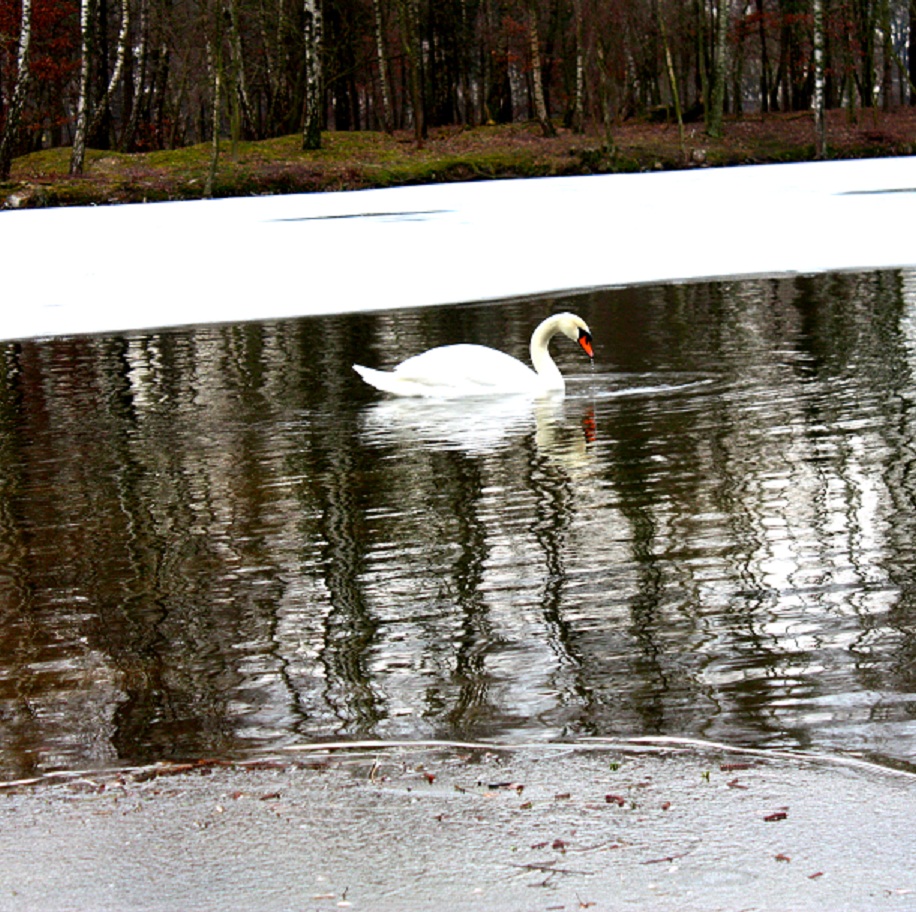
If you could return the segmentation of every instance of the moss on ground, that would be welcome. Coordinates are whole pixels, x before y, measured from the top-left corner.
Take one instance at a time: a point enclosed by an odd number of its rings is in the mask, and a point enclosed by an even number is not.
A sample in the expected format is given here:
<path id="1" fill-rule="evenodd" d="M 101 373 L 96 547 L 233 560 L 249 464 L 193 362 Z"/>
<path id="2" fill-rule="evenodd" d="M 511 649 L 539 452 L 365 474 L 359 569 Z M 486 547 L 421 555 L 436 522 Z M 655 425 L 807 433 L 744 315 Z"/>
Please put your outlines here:
<path id="1" fill-rule="evenodd" d="M 322 150 L 303 151 L 298 135 L 251 142 L 222 141 L 212 193 L 216 197 L 347 190 L 441 182 L 667 170 L 684 168 L 811 160 L 814 156 L 813 127 L 809 114 L 778 114 L 729 120 L 723 138 L 712 140 L 703 133 L 701 125 L 687 125 L 682 138 L 675 124 L 633 120 L 617 126 L 612 133 L 612 149 L 603 133 L 577 134 L 561 129 L 555 138 L 544 138 L 535 124 L 441 128 L 432 132 L 422 148 L 418 148 L 409 133 L 352 132 L 324 134 Z M 207 187 L 212 153 L 210 143 L 180 149 L 130 154 L 89 149 L 83 176 L 68 175 L 70 149 L 60 148 L 33 153 L 14 160 L 10 181 L 0 185 L 0 208 L 106 204 L 203 198 Z M 830 112 L 828 139 L 832 158 L 912 155 L 916 146 L 916 109 L 902 109 L 888 113 L 869 112 L 858 124 L 850 122 L 845 112 Z"/>

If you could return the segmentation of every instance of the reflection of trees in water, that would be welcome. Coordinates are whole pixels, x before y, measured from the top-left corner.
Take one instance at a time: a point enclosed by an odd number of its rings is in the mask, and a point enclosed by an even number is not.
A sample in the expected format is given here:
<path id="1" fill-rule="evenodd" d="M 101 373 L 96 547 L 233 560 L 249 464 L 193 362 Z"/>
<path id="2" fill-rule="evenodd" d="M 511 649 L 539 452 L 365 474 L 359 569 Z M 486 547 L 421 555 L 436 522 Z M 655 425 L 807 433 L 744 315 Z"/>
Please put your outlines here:
<path id="1" fill-rule="evenodd" d="M 904 721 L 916 677 L 913 641 L 914 482 L 913 277 L 878 274 L 600 293 L 581 301 L 612 365 L 591 386 L 707 372 L 715 382 L 690 392 L 568 400 L 560 412 L 469 413 L 457 439 L 445 414 L 367 408 L 374 398 L 349 370 L 368 350 L 393 361 L 432 344 L 510 331 L 504 347 L 523 355 L 531 305 L 462 308 L 452 324 L 431 310 L 396 319 L 382 315 L 9 345 L 0 364 L 0 761 L 16 773 L 50 765 L 221 752 L 289 738 L 340 735 L 501 737 L 509 733 L 693 733 L 739 740 L 804 744 L 816 734 L 805 715 L 814 704 L 829 718 L 835 695 L 867 690 L 852 716 Z"/>
<path id="2" fill-rule="evenodd" d="M 888 406 L 888 375 L 912 391 L 912 358 L 899 359 L 899 297 L 893 276 L 879 275 L 743 284 L 744 296 L 715 294 L 728 286 L 686 286 L 669 293 L 690 302 L 696 325 L 719 333 L 705 344 L 716 353 L 722 379 L 717 395 L 686 422 L 690 407 L 655 410 L 649 402 L 637 420 L 618 407 L 601 432 L 617 435 L 617 457 L 607 462 L 626 519 L 637 565 L 628 581 L 636 651 L 671 671 L 667 679 L 634 669 L 642 681 L 686 730 L 710 733 L 772 732 L 773 737 L 804 745 L 813 733 L 805 719 L 815 701 L 827 718 L 848 693 L 869 685 L 863 676 L 866 665 L 850 644 L 868 638 L 871 648 L 899 648 L 901 630 L 884 622 L 885 608 L 897 598 L 887 559 L 901 548 L 888 546 L 886 507 L 896 496 L 890 488 L 912 492 L 912 485 L 887 484 L 883 466 L 912 450 L 911 434 L 890 434 L 896 409 Z M 896 663 L 886 655 L 872 663 L 886 676 Z M 901 680 L 885 677 L 877 689 L 896 693 Z M 655 349 L 669 351 L 663 328 Z M 703 707 L 710 715 L 706 726 L 696 719 Z M 675 629 L 678 640 L 656 648 Z M 648 465 L 635 490 L 632 476 Z M 652 454 L 622 452 L 636 445 Z M 651 708 L 651 700 L 640 698 L 640 708 Z M 622 722 L 615 709 L 609 722 Z"/>
<path id="3" fill-rule="evenodd" d="M 355 734 L 371 734 L 381 714 L 372 679 L 371 651 L 376 639 L 378 621 L 366 596 L 363 580 L 366 560 L 365 503 L 351 449 L 352 428 L 342 429 L 335 424 L 327 428 L 320 445 L 322 458 L 312 469 L 317 472 L 317 496 L 320 503 L 322 547 L 322 577 L 328 593 L 329 604 L 324 626 L 324 640 L 321 656 L 328 688 L 326 697 L 335 707 L 340 727 Z"/>
<path id="4" fill-rule="evenodd" d="M 899 302 L 891 311 L 893 316 L 882 327 L 878 362 L 886 373 L 880 379 L 888 421 L 883 425 L 886 449 L 882 467 L 883 482 L 887 492 L 886 515 L 882 517 L 883 531 L 887 538 L 885 565 L 897 598 L 887 598 L 887 619 L 885 624 L 874 625 L 883 629 L 883 637 L 868 624 L 863 624 L 863 635 L 857 643 L 864 686 L 878 690 L 874 680 L 886 676 L 885 690 L 912 695 L 916 690 L 916 576 L 913 569 L 916 537 L 916 362 L 916 270 L 907 270 L 899 274 Z M 916 707 L 910 699 L 897 702 L 888 715 L 912 721 L 916 716 Z M 890 657 L 881 662 L 881 652 Z"/>
<path id="5" fill-rule="evenodd" d="M 39 622 L 32 611 L 33 583 L 29 573 L 31 536 L 23 526 L 21 498 L 27 483 L 27 468 L 23 457 L 29 447 L 20 418 L 23 407 L 24 385 L 21 346 L 15 344 L 5 349 L 0 374 L 0 653 L 3 657 L 3 674 L 0 678 L 0 739 L 7 753 L 16 760 L 15 773 L 22 775 L 31 775 L 38 766 L 37 748 L 41 741 L 41 725 L 31 707 L 37 682 L 30 670 L 40 659 L 44 644 Z"/>
<path id="6" fill-rule="evenodd" d="M 494 633 L 481 589 L 485 573 L 487 550 L 485 521 L 479 515 L 482 480 L 479 462 L 457 453 L 447 453 L 436 457 L 437 474 L 448 480 L 444 484 L 446 507 L 453 518 L 454 531 L 450 536 L 456 545 L 451 584 L 443 595 L 450 594 L 455 606 L 457 635 L 454 639 L 454 659 L 444 656 L 446 663 L 452 662 L 452 673 L 445 689 L 439 681 L 427 688 L 426 699 L 429 708 L 447 720 L 447 727 L 443 734 L 465 738 L 474 736 L 477 724 L 489 714 L 489 679 L 486 667 L 486 655 L 493 645 Z"/>

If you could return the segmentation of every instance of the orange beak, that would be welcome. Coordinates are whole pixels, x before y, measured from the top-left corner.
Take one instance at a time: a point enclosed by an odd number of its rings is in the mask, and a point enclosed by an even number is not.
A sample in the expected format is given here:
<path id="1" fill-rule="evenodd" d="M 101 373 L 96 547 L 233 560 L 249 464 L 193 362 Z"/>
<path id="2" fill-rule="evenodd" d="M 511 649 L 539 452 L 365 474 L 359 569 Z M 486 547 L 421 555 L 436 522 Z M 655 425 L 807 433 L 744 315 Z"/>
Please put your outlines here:
<path id="1" fill-rule="evenodd" d="M 591 360 L 594 357 L 591 334 L 587 331 L 579 328 L 578 343 Z"/>

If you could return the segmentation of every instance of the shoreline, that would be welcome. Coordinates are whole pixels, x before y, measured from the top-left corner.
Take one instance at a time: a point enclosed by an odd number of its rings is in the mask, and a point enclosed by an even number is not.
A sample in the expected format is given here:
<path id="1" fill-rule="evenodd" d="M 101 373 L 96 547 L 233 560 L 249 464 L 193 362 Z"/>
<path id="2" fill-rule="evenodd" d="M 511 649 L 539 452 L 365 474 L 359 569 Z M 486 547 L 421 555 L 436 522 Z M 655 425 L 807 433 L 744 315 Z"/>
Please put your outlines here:
<path id="1" fill-rule="evenodd" d="M 322 193 L 482 181 L 590 175 L 653 173 L 816 161 L 813 118 L 810 112 L 749 114 L 726 119 L 721 138 L 707 136 L 702 123 L 685 123 L 683 140 L 675 123 L 635 118 L 618 123 L 612 132 L 613 149 L 609 149 L 605 132 L 594 127 L 580 134 L 558 125 L 556 137 L 545 138 L 536 123 L 433 128 L 423 149 L 417 149 L 410 132 L 325 132 L 321 150 L 303 152 L 299 135 L 227 144 L 218 158 L 212 198 Z M 211 143 L 168 150 L 136 153 L 88 149 L 84 175 L 69 175 L 70 147 L 59 147 L 31 153 L 14 160 L 9 182 L 0 183 L 0 210 L 87 206 L 204 199 L 212 162 Z M 901 107 L 891 111 L 867 110 L 852 119 L 846 110 L 827 111 L 828 162 L 909 156 L 916 152 L 916 107 Z"/>

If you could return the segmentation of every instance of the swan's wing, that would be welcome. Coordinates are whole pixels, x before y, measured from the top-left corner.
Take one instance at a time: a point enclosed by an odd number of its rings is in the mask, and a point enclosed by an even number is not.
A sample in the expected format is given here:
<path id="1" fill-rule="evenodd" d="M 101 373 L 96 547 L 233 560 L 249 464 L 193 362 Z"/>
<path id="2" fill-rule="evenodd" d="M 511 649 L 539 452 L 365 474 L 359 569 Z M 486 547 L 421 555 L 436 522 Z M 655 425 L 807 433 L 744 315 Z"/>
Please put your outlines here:
<path id="1" fill-rule="evenodd" d="M 367 383 L 379 390 L 403 396 L 440 397 L 444 398 L 500 394 L 535 393 L 540 389 L 538 375 L 517 359 L 491 348 L 467 344 L 460 344 L 435 348 L 406 360 L 391 371 L 379 371 L 359 365 L 353 367 Z"/>
<path id="2" fill-rule="evenodd" d="M 490 347 L 468 344 L 459 344 L 435 348 L 405 360 L 395 368 L 394 373 L 401 378 L 431 386 L 480 388 L 481 393 L 489 390 L 510 392 L 532 390 L 537 384 L 537 375 L 530 368 L 515 358 Z"/>
<path id="3" fill-rule="evenodd" d="M 480 395 L 495 391 L 493 387 L 485 387 L 478 385 L 458 384 L 453 377 L 448 384 L 435 376 L 404 376 L 398 370 L 390 371 L 380 371 L 360 365 L 353 365 L 354 368 L 367 383 L 380 391 L 403 397 L 447 398 Z"/>
<path id="4" fill-rule="evenodd" d="M 369 385 L 381 391 L 403 396 L 420 396 L 425 395 L 422 389 L 413 389 L 410 384 L 405 384 L 394 372 L 382 371 L 355 364 L 354 369 Z"/>

